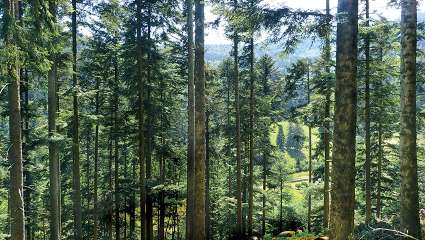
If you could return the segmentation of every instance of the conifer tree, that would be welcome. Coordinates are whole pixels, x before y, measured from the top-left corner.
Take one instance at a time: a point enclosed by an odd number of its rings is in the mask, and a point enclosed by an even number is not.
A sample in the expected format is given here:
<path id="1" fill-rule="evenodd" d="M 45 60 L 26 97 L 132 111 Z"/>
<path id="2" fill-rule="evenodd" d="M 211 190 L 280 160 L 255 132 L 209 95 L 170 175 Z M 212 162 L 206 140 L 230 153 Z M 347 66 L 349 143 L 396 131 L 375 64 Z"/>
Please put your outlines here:
<path id="1" fill-rule="evenodd" d="M 4 2 L 4 18 L 3 22 L 4 26 L 4 46 L 7 50 L 9 54 L 7 57 L 7 70 L 6 74 L 8 83 L 9 118 L 9 135 L 11 147 L 8 151 L 8 158 L 10 166 L 10 186 L 9 211 L 11 215 L 10 220 L 10 233 L 11 239 L 21 240 L 25 240 L 25 230 L 23 178 L 23 168 L 22 145 L 21 138 L 22 134 L 21 123 L 21 111 L 19 82 L 20 80 L 19 52 L 19 48 L 15 41 L 18 27 L 18 18 L 20 11 L 18 1 L 14 0 L 8 0 Z"/>
<path id="2" fill-rule="evenodd" d="M 420 223 L 418 214 L 419 210 L 418 189 L 417 157 L 416 138 L 416 67 L 417 15 L 417 0 L 403 0 L 401 3 L 401 67 L 400 72 L 401 92 L 400 139 L 401 183 L 400 194 L 401 194 L 400 201 L 401 205 L 400 214 L 401 225 L 402 231 L 414 237 L 421 239 L 421 234 Z"/>
<path id="3" fill-rule="evenodd" d="M 337 240 L 344 240 L 349 239 L 352 235 L 354 224 L 355 182 L 355 144 L 356 122 L 356 76 L 357 66 L 356 62 L 357 54 L 357 44 L 358 0 L 338 0 L 338 17 L 345 20 L 338 22 L 337 27 L 336 71 L 335 108 L 332 172 L 332 177 L 331 228 L 331 238 Z"/>

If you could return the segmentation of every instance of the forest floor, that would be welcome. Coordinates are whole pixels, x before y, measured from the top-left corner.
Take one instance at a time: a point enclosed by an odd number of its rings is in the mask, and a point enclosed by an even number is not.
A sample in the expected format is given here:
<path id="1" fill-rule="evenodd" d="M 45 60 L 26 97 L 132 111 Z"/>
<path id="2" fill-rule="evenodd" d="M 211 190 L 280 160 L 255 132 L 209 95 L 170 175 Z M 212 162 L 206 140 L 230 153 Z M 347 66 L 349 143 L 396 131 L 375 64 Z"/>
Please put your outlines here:
<path id="1" fill-rule="evenodd" d="M 318 238 L 318 236 L 302 236 L 298 237 L 273 237 L 272 240 L 314 240 Z"/>

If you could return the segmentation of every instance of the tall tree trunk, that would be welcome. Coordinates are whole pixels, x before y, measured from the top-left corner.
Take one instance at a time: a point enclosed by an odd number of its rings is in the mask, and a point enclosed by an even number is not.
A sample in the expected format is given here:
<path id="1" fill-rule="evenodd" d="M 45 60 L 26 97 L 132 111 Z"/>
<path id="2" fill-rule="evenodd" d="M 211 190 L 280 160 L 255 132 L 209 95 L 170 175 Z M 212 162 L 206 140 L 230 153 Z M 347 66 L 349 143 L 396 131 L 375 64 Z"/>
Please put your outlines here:
<path id="1" fill-rule="evenodd" d="M 129 233 L 130 239 L 134 239 L 136 238 L 135 234 L 136 210 L 136 194 L 134 190 L 130 197 L 129 208 L 130 214 L 129 219 Z M 132 162 L 132 171 L 131 175 L 134 182 L 137 177 L 136 168 L 136 166 L 137 164 L 135 158 L 133 158 L 131 162 Z"/>
<path id="2" fill-rule="evenodd" d="M 109 144 L 108 149 L 109 153 L 108 160 L 108 176 L 107 174 L 108 180 L 107 202 L 108 203 L 107 208 L 107 226 L 108 240 L 112 240 L 113 234 L 113 180 L 113 168 L 112 170 L 114 156 L 113 155 L 113 145 L 114 141 L 113 124 L 114 112 L 111 105 L 110 111 L 109 140 Z"/>
<path id="3" fill-rule="evenodd" d="M 147 119 L 146 128 L 147 135 L 146 140 L 146 179 L 151 182 L 152 178 L 152 159 L 153 143 L 154 135 L 152 123 L 154 120 L 154 116 L 151 95 L 151 70 L 152 66 L 151 57 L 151 50 L 152 45 L 151 40 L 151 25 L 152 9 L 152 5 L 151 1 L 147 1 L 147 17 L 146 21 L 147 29 L 147 46 L 148 44 L 147 56 L 146 71 L 147 83 L 148 83 L 146 88 L 147 92 L 146 110 L 147 114 L 146 115 Z M 146 203 L 146 215 L 147 227 L 146 231 L 147 239 L 149 240 L 153 239 L 153 199 L 151 195 L 151 190 L 148 185 L 146 191 L 147 192 Z"/>
<path id="4" fill-rule="evenodd" d="M 86 211 L 90 209 L 91 193 L 90 189 L 91 177 L 91 158 L 90 160 L 91 154 L 90 155 L 91 148 L 91 144 L 92 138 L 91 140 L 92 134 L 92 128 L 91 123 L 88 123 L 86 127 L 87 127 L 86 136 L 86 165 L 85 163 L 86 169 L 86 181 L 87 197 L 86 195 L 87 202 Z M 88 221 L 83 224 L 87 224 L 89 227 L 90 225 L 90 219 L 91 215 L 87 214 L 85 216 L 85 221 Z M 91 232 L 89 231 L 86 233 L 91 236 Z"/>
<path id="5" fill-rule="evenodd" d="M 376 217 L 379 222 L 381 219 L 381 188 L 382 168 L 383 153 L 382 136 L 382 125 L 383 124 L 379 123 L 378 130 L 378 170 L 377 175 L 378 173 L 377 180 L 377 186 L 376 211 Z"/>
<path id="6" fill-rule="evenodd" d="M 248 197 L 249 191 L 249 173 L 248 175 L 249 167 L 249 141 L 244 141 L 244 156 L 242 161 L 243 169 L 243 176 L 242 180 L 243 180 L 242 184 L 243 194 L 242 202 L 246 203 L 247 201 L 248 203 L 249 195 Z M 242 234 L 246 234 L 247 232 L 247 226 L 248 212 L 246 208 L 243 209 L 242 226 Z"/>
<path id="7" fill-rule="evenodd" d="M 194 207 L 194 173 L 195 159 L 194 161 L 195 151 L 194 147 L 195 141 L 194 135 L 195 131 L 195 110 L 194 106 L 195 102 L 194 87 L 194 73 L 193 50 L 193 4 L 192 0 L 186 0 L 186 10 L 187 20 L 186 24 L 187 32 L 187 36 L 188 40 L 187 43 L 188 79 L 188 134 L 187 157 L 187 193 L 186 216 L 186 240 L 193 240 L 193 229 Z"/>
<path id="8" fill-rule="evenodd" d="M 32 193 L 34 188 L 32 175 L 31 170 L 31 166 L 32 164 L 29 159 L 29 123 L 30 119 L 29 110 L 29 80 L 28 73 L 25 69 L 20 69 L 21 83 L 20 82 L 21 106 L 21 114 L 22 122 L 21 120 L 22 138 L 22 147 L 23 159 L 27 159 L 23 163 L 24 185 L 24 199 L 26 222 L 26 240 L 33 240 L 33 214 Z M 22 8 L 21 3 L 20 1 L 20 8 Z M 19 15 L 19 20 L 21 17 Z"/>
<path id="9" fill-rule="evenodd" d="M 401 194 L 400 201 L 401 207 L 400 212 L 401 226 L 401 230 L 416 238 L 421 239 L 421 231 L 419 217 L 418 176 L 417 169 L 416 134 L 416 63 L 417 35 L 416 31 L 417 19 L 417 0 L 403 0 L 401 3 L 401 92 L 400 140 L 401 179 Z"/>
<path id="10" fill-rule="evenodd" d="M 25 240 L 25 224 L 23 190 L 23 161 L 21 135 L 22 131 L 21 126 L 20 97 L 19 80 L 20 82 L 20 72 L 17 60 L 18 59 L 12 58 L 7 61 L 8 94 L 9 106 L 9 126 L 10 148 L 8 152 L 8 158 L 10 166 L 10 197 L 9 201 L 10 217 L 10 229 L 11 239 L 21 240 Z M 13 30 L 16 19 L 19 14 L 18 1 L 14 0 L 5 0 L 4 5 L 5 9 L 4 14 L 4 19 L 5 29 L 4 38 L 5 48 L 11 51 L 17 51 L 17 47 L 14 40 Z"/>
<path id="11" fill-rule="evenodd" d="M 128 173 L 128 148 L 127 137 L 126 137 L 128 134 L 126 129 L 127 125 L 126 121 L 123 126 L 124 126 L 124 135 L 123 142 L 124 150 L 123 148 L 124 167 L 124 178 L 127 179 Z M 127 228 L 128 230 L 127 223 L 127 213 L 129 209 L 128 206 L 128 199 L 126 193 L 124 196 L 124 208 L 123 206 L 124 214 L 124 220 L 123 239 L 127 239 Z"/>
<path id="12" fill-rule="evenodd" d="M 98 239 L 99 223 L 98 197 L 98 174 L 99 168 L 98 164 L 99 160 L 99 123 L 100 122 L 96 121 L 95 131 L 94 162 L 94 211 L 93 209 L 94 214 L 93 239 Z M 100 81 L 97 77 L 96 80 L 96 90 L 95 109 L 95 113 L 97 117 L 100 113 L 99 111 L 100 109 Z"/>
<path id="13" fill-rule="evenodd" d="M 33 208 L 32 203 L 33 182 L 31 170 L 31 163 L 29 157 L 29 114 L 29 80 L 28 73 L 24 68 L 19 69 L 20 73 L 20 85 L 21 115 L 21 129 L 22 133 L 21 137 L 22 149 L 22 158 L 27 160 L 23 162 L 24 191 L 23 193 L 24 199 L 25 210 L 24 214 L 27 220 L 25 223 L 26 237 L 27 240 L 33 240 L 33 216 L 32 212 Z M 23 0 L 18 0 L 16 8 L 16 17 L 19 24 L 22 20 L 23 12 Z"/>
<path id="14" fill-rule="evenodd" d="M 232 139 L 231 132 L 231 104 L 230 100 L 231 88 L 232 85 L 230 76 L 227 79 L 227 88 L 226 109 L 227 107 L 226 119 L 227 123 L 226 128 L 226 133 L 228 140 L 226 151 L 227 157 L 229 158 L 227 163 L 228 167 L 228 177 L 227 181 L 228 187 L 228 193 L 227 193 L 229 198 L 233 197 L 232 190 L 232 180 L 233 176 L 232 171 L 232 165 L 233 161 L 232 157 L 231 144 Z M 227 220 L 230 224 L 231 220 L 231 210 L 229 207 L 227 214 Z M 232 230 L 230 227 L 228 230 L 228 238 L 232 237 L 231 236 Z"/>
<path id="15" fill-rule="evenodd" d="M 72 45 L 73 65 L 72 63 L 73 71 L 72 77 L 73 79 L 73 113 L 72 136 L 72 152 L 73 166 L 72 170 L 73 174 L 73 193 L 74 227 L 74 238 L 78 240 L 82 239 L 82 216 L 81 201 L 80 178 L 80 157 L 79 134 L 79 105 L 78 101 L 79 83 L 77 75 L 77 5 L 76 0 L 72 0 Z"/>
<path id="16" fill-rule="evenodd" d="M 160 114 L 160 128 L 161 126 L 160 133 L 161 144 L 160 155 L 160 181 L 162 185 L 165 185 L 165 154 L 164 149 L 166 144 L 165 141 L 165 122 L 164 111 L 165 107 L 164 98 L 164 90 L 165 92 L 164 80 L 165 79 L 161 78 L 160 83 L 160 99 L 162 110 Z M 160 240 L 164 240 L 166 236 L 165 235 L 165 214 L 166 210 L 165 201 L 165 191 L 161 190 L 159 194 L 159 215 L 158 238 Z"/>
<path id="17" fill-rule="evenodd" d="M 239 57 L 238 51 L 239 37 L 237 31 L 238 30 L 234 30 L 233 42 L 234 68 L 235 102 L 236 122 L 236 132 L 235 136 L 236 148 L 236 160 L 237 182 L 236 196 L 237 204 L 237 217 L 236 234 L 241 236 L 242 230 L 242 190 L 241 155 L 241 151 L 240 128 L 240 107 L 239 84 Z M 235 13 L 238 6 L 238 0 L 233 0 L 234 8 Z"/>
<path id="18" fill-rule="evenodd" d="M 63 217 L 62 212 L 64 201 L 64 194 L 62 194 L 62 190 L 61 185 L 62 187 L 61 170 L 60 152 L 57 148 L 58 166 L 57 170 L 58 176 L 58 188 L 59 190 L 58 195 L 59 193 L 58 199 L 59 203 L 58 204 L 58 218 L 60 222 L 59 227 L 59 231 L 61 235 L 62 233 L 62 224 L 63 220 L 62 215 Z M 56 106 L 57 106 L 56 110 L 57 114 L 56 115 L 58 116 L 60 112 L 60 98 L 58 93 L 60 89 L 60 85 L 56 80 Z M 63 133 L 63 129 L 58 126 L 55 127 L 57 127 L 56 131 L 59 133 Z M 56 0 L 51 0 L 53 1 L 49 4 L 54 4 Z M 55 18 L 56 20 L 56 16 L 54 16 Z"/>
<path id="19" fill-rule="evenodd" d="M 206 238 L 205 213 L 205 164 L 206 157 L 205 134 L 206 130 L 205 125 L 205 105 L 206 100 L 205 93 L 205 70 L 204 47 L 204 6 L 205 2 L 201 0 L 195 0 L 195 65 L 194 69 L 195 95 L 195 176 L 195 188 L 194 221 L 193 236 L 197 239 L 201 240 Z"/>
<path id="20" fill-rule="evenodd" d="M 308 137 L 309 147 L 308 154 L 309 152 L 308 160 L 309 178 L 308 180 L 309 182 L 310 187 L 312 183 L 312 132 L 311 125 L 312 124 L 308 123 Z M 307 212 L 308 210 L 307 223 L 308 221 L 307 228 L 310 233 L 311 231 L 311 221 L 312 203 L 312 199 L 310 191 L 309 190 L 308 199 L 308 207 Z M 310 63 L 308 60 L 307 65 L 307 103 L 310 104 Z"/>
<path id="21" fill-rule="evenodd" d="M 210 182 L 210 136 L 209 125 L 210 113 L 208 109 L 206 112 L 206 120 L 205 124 L 206 128 L 206 185 L 205 189 L 206 203 L 205 217 L 206 233 L 206 240 L 210 240 L 211 238 L 210 233 L 211 229 L 210 224 L 210 196 L 209 192 Z"/>
<path id="22" fill-rule="evenodd" d="M 249 48 L 250 54 L 249 58 L 250 64 L 250 91 L 249 114 L 249 195 L 248 206 L 249 210 L 248 215 L 248 235 L 251 236 L 253 229 L 253 210 L 254 206 L 253 205 L 254 193 L 253 189 L 254 181 L 254 171 L 253 173 L 254 167 L 254 111 L 255 105 L 254 86 L 254 40 L 252 35 L 249 40 Z M 264 194 L 263 197 L 263 204 L 265 201 Z M 262 227 L 262 231 L 264 230 Z M 264 189 L 264 182 L 263 187 Z"/>
<path id="23" fill-rule="evenodd" d="M 367 33 L 365 39 L 365 92 L 365 107 L 364 111 L 365 117 L 365 166 L 364 164 L 365 172 L 365 187 L 366 213 L 365 222 L 368 226 L 371 221 L 372 210 L 371 189 L 371 167 L 370 144 L 371 146 L 370 139 L 370 79 L 370 35 L 371 34 Z M 369 28 L 369 0 L 365 0 L 366 7 L 365 12 L 366 10 L 366 27 Z"/>
<path id="24" fill-rule="evenodd" d="M 118 59 L 115 59 L 114 68 L 114 95 L 114 136 L 113 134 L 114 142 L 114 164 L 115 162 L 114 171 L 115 175 L 114 178 L 114 182 L 115 200 L 114 204 L 115 208 L 115 239 L 118 240 L 120 239 L 120 201 L 119 170 L 119 131 L 118 122 L 119 104 L 120 104 L 118 95 L 119 85 Z"/>
<path id="25" fill-rule="evenodd" d="M 330 75 L 331 57 L 331 35 L 332 27 L 331 23 L 330 6 L 329 0 L 326 0 L 327 31 L 325 42 L 325 57 L 326 65 L 325 70 L 327 75 L 326 84 L 326 98 L 325 109 L 324 132 L 323 136 L 324 142 L 324 155 L 325 159 L 324 184 L 324 205 L 323 226 L 326 230 L 329 228 L 330 206 L 330 152 L 330 126 L 329 122 L 330 117 L 331 93 L 331 79 Z"/>
<path id="26" fill-rule="evenodd" d="M 331 229 L 331 239 L 336 240 L 346 240 L 351 237 L 354 225 L 355 187 L 355 146 L 356 124 L 356 84 L 357 58 L 358 0 L 338 0 L 338 14 L 343 20 L 338 22 L 337 27 L 336 78 L 334 134 L 333 147 L 332 178 Z"/>
<path id="27" fill-rule="evenodd" d="M 115 201 L 114 200 L 115 214 L 115 239 L 118 240 L 120 239 L 120 229 L 121 225 L 120 218 L 120 195 L 119 190 L 120 192 L 119 181 L 119 139 L 116 132 L 117 128 L 116 126 L 115 128 L 114 135 L 114 165 L 115 163 L 114 170 L 115 175 L 114 178 L 114 188 L 115 197 L 114 195 Z M 118 119 L 114 119 L 116 125 L 117 120 Z M 116 118 L 117 113 L 115 111 L 115 118 Z"/>
<path id="28" fill-rule="evenodd" d="M 143 62 L 142 51 L 143 47 L 142 42 L 142 35 L 141 31 L 142 23 L 142 5 L 141 0 L 137 0 L 137 30 L 136 34 L 137 40 L 137 61 L 138 69 L 137 74 L 139 86 L 138 87 L 138 101 L 139 105 L 138 114 L 138 127 L 139 139 L 138 153 L 139 167 L 140 175 L 139 173 L 140 195 L 140 210 L 141 232 L 141 240 L 146 240 L 146 231 L 147 227 L 146 216 L 146 189 L 145 174 L 146 176 L 144 157 L 144 143 L 145 139 L 144 132 L 145 131 L 144 124 L 144 92 L 143 69 Z"/>
<path id="29" fill-rule="evenodd" d="M 58 173 L 59 166 L 59 162 L 57 146 L 55 138 L 56 132 L 57 104 L 56 92 L 57 70 L 57 66 L 55 60 L 53 60 L 53 64 L 48 74 L 48 118 L 49 140 L 49 161 L 50 201 L 50 237 L 51 240 L 59 240 L 61 237 L 60 227 L 61 221 L 59 213 L 60 209 L 60 204 L 59 171 Z M 51 9 L 54 14 L 55 10 Z"/>

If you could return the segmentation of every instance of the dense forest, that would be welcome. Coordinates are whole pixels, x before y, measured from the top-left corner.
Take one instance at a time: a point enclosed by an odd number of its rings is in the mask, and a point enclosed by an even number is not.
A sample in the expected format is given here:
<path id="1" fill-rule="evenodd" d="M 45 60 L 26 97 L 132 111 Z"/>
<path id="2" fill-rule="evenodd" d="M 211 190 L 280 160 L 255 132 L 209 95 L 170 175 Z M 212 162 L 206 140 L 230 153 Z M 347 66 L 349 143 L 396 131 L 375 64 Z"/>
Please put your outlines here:
<path id="1" fill-rule="evenodd" d="M 425 55 L 422 46 L 425 30 L 417 0 L 339 0 L 337 9 L 332 8 L 329 0 L 322 0 L 322 11 L 293 8 L 290 1 L 272 5 L 263 0 L 1 0 L 0 8 L 0 239 L 21 240 L 97 239 L 188 240 L 237 239 L 329 239 L 333 240 L 366 239 L 425 239 Z M 377 1 L 384 2 L 399 11 L 399 19 L 388 19 L 373 12 L 370 5 Z M 207 31 L 220 27 L 230 44 L 206 44 Z M 215 19 L 211 22 L 205 17 L 212 12 Z"/>

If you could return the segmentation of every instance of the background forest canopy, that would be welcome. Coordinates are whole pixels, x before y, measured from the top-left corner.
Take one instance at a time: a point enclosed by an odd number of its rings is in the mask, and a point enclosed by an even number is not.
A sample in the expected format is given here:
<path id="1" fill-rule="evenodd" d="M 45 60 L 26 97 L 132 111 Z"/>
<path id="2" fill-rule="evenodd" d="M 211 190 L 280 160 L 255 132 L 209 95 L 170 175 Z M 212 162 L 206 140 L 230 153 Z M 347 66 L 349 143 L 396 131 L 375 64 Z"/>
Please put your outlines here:
<path id="1" fill-rule="evenodd" d="M 0 239 L 23 240 L 52 239 L 159 239 L 333 239 L 425 239 L 425 121 L 424 8 L 414 0 L 338 0 L 340 7 L 337 15 L 336 1 L 320 0 L 320 9 L 315 9 L 319 0 L 301 8 L 297 1 L 249 0 L 26 0 L 3 0 L 0 6 Z M 377 7 L 391 5 L 391 14 Z M 337 21 L 343 13 L 346 21 Z"/>

